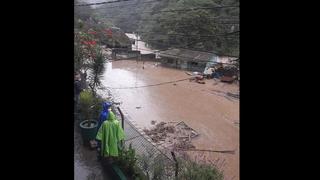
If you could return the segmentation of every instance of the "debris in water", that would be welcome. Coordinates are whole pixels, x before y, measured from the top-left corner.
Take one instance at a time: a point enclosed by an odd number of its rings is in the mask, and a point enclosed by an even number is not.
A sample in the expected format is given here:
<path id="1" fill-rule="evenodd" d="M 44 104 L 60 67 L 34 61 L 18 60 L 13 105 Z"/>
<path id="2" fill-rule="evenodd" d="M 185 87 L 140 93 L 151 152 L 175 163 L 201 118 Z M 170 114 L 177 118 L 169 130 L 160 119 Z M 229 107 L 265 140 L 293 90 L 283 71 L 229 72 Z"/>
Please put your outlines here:
<path id="1" fill-rule="evenodd" d="M 194 129 L 190 128 L 187 124 L 182 121 L 176 124 L 176 129 L 180 130 L 181 131 L 185 130 L 188 132 L 186 133 L 187 132 L 183 133 L 186 135 L 190 135 L 191 137 L 192 138 L 193 138 L 199 135 L 199 133 L 197 133 Z"/>
<path id="2" fill-rule="evenodd" d="M 224 76 L 220 78 L 221 83 L 222 82 L 231 83 L 234 81 L 234 78 L 232 78 L 234 77 Z"/>
<path id="3" fill-rule="evenodd" d="M 185 149 L 183 150 L 190 149 L 194 149 L 195 147 L 192 143 L 191 145 L 191 141 L 181 141 L 179 142 L 174 144 L 174 149 Z"/>
<path id="4" fill-rule="evenodd" d="M 225 94 L 227 95 L 234 98 L 239 99 L 240 95 L 239 97 L 239 94 L 235 94 L 228 92 Z"/>
<path id="5" fill-rule="evenodd" d="M 149 136 L 153 142 L 164 145 L 164 147 L 175 149 L 191 149 L 195 148 L 191 141 L 193 137 L 195 137 L 199 134 L 191 128 L 187 126 L 184 122 L 181 122 L 173 124 L 163 122 L 159 122 L 161 123 L 156 124 L 154 128 L 147 130 L 149 129 L 144 129 L 145 134 Z M 153 124 L 156 121 L 152 121 Z"/>
<path id="6" fill-rule="evenodd" d="M 203 81 L 199 80 L 199 81 L 196 82 L 200 84 L 205 84 L 205 81 Z"/>

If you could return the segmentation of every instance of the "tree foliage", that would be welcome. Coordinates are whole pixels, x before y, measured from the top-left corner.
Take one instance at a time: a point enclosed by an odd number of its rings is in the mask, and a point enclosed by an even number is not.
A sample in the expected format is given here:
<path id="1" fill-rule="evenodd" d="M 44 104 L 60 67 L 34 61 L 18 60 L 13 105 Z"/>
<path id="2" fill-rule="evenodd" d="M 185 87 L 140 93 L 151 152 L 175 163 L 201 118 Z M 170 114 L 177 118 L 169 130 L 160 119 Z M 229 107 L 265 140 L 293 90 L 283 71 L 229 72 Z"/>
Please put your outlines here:
<path id="1" fill-rule="evenodd" d="M 97 9 L 95 13 L 116 25 L 126 32 L 138 32 L 142 39 L 148 43 L 152 47 L 160 49 L 165 49 L 171 47 L 178 47 L 203 51 L 212 51 L 235 56 L 239 56 L 239 33 L 229 34 L 230 33 L 239 31 L 239 8 L 196 9 L 196 7 L 214 7 L 227 5 L 239 6 L 239 0 L 162 0 L 158 2 L 150 3 L 144 3 L 144 0 L 131 0 L 133 1 L 117 3 L 117 7 L 109 8 L 114 5 L 109 4 L 101 6 L 101 9 Z M 182 9 L 188 9 L 185 11 L 161 12 L 160 11 L 180 10 Z M 195 8 L 193 11 L 189 9 Z"/>
<path id="2" fill-rule="evenodd" d="M 182 0 L 178 1 L 170 1 L 169 6 L 160 11 L 168 11 L 163 13 L 150 13 L 149 17 L 156 20 L 146 25 L 141 25 L 139 30 L 143 38 L 147 43 L 156 48 L 178 47 L 197 50 L 218 52 L 222 54 L 229 54 L 237 56 L 238 55 L 239 41 L 239 34 L 237 33 L 231 34 L 234 32 L 239 31 L 238 21 L 237 8 L 215 9 L 197 9 L 194 7 L 216 7 L 217 5 L 216 1 L 204 0 Z M 189 9 L 185 11 L 175 11 L 169 12 L 172 10 L 180 10 L 183 9 Z M 195 10 L 189 10 L 193 8 Z"/>

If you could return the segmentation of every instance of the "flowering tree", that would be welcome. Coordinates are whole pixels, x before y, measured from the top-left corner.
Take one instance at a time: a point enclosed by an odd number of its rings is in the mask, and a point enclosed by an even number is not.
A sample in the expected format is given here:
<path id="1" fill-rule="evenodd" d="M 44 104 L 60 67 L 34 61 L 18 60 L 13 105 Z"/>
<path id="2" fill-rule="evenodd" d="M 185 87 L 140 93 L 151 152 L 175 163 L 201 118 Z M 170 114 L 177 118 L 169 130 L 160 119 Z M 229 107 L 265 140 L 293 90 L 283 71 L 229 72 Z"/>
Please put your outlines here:
<path id="1" fill-rule="evenodd" d="M 86 81 L 87 79 L 87 75 L 88 71 L 90 71 L 89 82 L 89 86 L 94 94 L 95 92 L 97 87 L 101 85 L 100 78 L 104 72 L 104 68 L 105 58 L 100 47 L 96 38 L 95 37 L 97 33 L 91 29 L 90 29 L 86 32 L 81 31 L 75 32 L 74 49 L 74 51 L 75 71 L 80 73 L 83 85 L 86 89 L 87 85 Z"/>

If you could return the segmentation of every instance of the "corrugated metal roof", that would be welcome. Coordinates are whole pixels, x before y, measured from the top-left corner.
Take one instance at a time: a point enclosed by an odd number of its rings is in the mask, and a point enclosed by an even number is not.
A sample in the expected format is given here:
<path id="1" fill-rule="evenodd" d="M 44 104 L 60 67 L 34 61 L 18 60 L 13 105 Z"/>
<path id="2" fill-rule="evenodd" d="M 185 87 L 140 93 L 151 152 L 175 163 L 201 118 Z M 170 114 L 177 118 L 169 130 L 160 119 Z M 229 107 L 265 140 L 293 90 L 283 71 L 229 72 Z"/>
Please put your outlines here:
<path id="1" fill-rule="evenodd" d="M 167 57 L 181 59 L 187 61 L 210 61 L 217 56 L 213 53 L 210 53 L 195 51 L 184 49 L 179 49 L 175 48 L 173 49 L 169 49 L 164 51 L 160 51 L 160 53 L 159 55 L 163 57 Z"/>
<path id="2" fill-rule="evenodd" d="M 134 39 L 134 40 L 138 39 L 136 35 L 134 34 L 129 33 L 125 33 L 127 37 L 128 36 L 130 39 Z"/>

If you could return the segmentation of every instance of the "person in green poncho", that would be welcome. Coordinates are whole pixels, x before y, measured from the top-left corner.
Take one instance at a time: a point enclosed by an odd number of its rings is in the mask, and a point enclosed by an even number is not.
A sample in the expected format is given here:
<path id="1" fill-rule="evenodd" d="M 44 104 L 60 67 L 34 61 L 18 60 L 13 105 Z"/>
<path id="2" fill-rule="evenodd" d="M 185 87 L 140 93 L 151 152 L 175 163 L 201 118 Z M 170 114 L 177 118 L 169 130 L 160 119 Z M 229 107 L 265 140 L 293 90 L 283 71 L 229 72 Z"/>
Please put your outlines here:
<path id="1" fill-rule="evenodd" d="M 122 128 L 121 127 L 120 123 L 112 111 L 110 111 L 107 120 L 103 122 L 103 123 L 99 129 L 96 136 L 96 139 L 101 141 L 101 156 L 104 157 L 117 157 L 119 153 L 118 148 L 120 141 L 124 139 L 124 132 Z"/>

